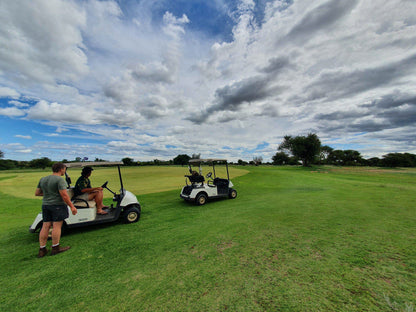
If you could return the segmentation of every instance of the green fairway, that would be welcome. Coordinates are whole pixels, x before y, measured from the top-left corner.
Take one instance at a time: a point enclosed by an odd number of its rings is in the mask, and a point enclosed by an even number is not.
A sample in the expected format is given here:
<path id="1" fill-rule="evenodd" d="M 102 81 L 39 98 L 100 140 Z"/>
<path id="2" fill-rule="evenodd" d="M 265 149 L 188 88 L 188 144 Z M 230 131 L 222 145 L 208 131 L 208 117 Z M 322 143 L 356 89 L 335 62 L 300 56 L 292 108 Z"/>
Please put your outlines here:
<path id="1" fill-rule="evenodd" d="M 121 169 L 124 187 L 130 191 L 137 195 L 179 189 L 185 185 L 185 174 L 189 174 L 188 167 L 165 166 L 125 167 L 122 166 Z M 52 173 L 50 167 L 44 170 L 10 171 L 0 171 L 0 191 L 17 197 L 35 198 L 34 191 L 40 178 Z M 118 172 L 116 166 L 111 167 L 95 167 L 91 179 L 92 186 L 101 186 L 105 181 L 109 181 L 108 187 L 114 191 L 118 191 L 120 187 Z M 67 172 L 72 181 L 71 185 L 75 185 L 77 179 L 81 173 L 81 168 L 68 168 Z M 230 178 L 232 178 L 246 174 L 248 171 L 240 168 L 236 168 L 230 171 Z M 221 177 L 226 177 L 225 167 L 217 166 L 217 174 Z M 204 175 L 210 171 L 210 167 L 203 167 L 203 173 Z M 108 198 L 112 197 L 111 193 L 105 191 L 104 196 Z"/>
<path id="2" fill-rule="evenodd" d="M 234 200 L 221 200 L 210 202 L 204 206 L 195 206 L 180 199 L 179 194 L 184 182 L 185 167 L 122 167 L 125 188 L 137 194 L 142 207 L 142 217 L 138 223 L 125 225 L 121 223 L 72 231 L 61 239 L 62 244 L 72 246 L 71 250 L 56 256 L 37 259 L 38 236 L 27 231 L 40 207 L 40 200 L 32 195 L 38 179 L 50 171 L 0 171 L 0 243 L 2 247 L 0 285 L 0 311 L 329 311 L 414 311 L 416 307 L 416 184 L 416 169 L 380 170 L 365 168 L 320 168 L 264 167 L 234 167 L 230 169 L 238 197 Z M 93 172 L 92 182 L 98 185 L 109 179 L 109 188 L 119 189 L 118 178 L 115 168 L 99 168 Z M 78 172 L 70 175 L 75 183 Z"/>

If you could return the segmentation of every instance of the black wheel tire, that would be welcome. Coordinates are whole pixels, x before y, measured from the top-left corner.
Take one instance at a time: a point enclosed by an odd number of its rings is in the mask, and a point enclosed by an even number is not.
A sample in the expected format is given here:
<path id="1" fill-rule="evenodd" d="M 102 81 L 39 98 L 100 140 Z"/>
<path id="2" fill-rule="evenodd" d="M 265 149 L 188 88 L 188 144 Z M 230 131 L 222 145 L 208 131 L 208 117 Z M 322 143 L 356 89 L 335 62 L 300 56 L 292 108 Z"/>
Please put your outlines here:
<path id="1" fill-rule="evenodd" d="M 129 223 L 134 223 L 138 221 L 140 219 L 141 209 L 140 207 L 129 207 L 124 213 L 124 222 L 128 224 Z"/>
<path id="2" fill-rule="evenodd" d="M 234 189 L 230 189 L 229 194 L 229 198 L 231 199 L 235 199 L 237 196 L 237 191 Z"/>
<path id="3" fill-rule="evenodd" d="M 207 200 L 207 196 L 204 194 L 199 194 L 196 199 L 196 204 L 200 206 L 204 205 L 205 204 Z"/>

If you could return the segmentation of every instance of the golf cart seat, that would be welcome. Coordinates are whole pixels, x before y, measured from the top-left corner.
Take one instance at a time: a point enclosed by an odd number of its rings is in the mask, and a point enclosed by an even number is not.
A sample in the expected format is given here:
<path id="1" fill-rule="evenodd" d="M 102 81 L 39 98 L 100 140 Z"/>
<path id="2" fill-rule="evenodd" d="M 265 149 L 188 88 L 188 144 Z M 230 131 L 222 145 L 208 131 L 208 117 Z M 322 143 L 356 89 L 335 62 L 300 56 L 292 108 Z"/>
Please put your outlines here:
<path id="1" fill-rule="evenodd" d="M 204 177 L 201 175 L 188 175 L 185 177 L 188 177 L 191 183 L 201 183 L 205 181 Z"/>
<path id="2" fill-rule="evenodd" d="M 75 197 L 73 188 L 68 188 L 67 191 L 70 198 L 76 208 L 92 208 L 96 207 L 96 202 L 93 200 L 87 201 L 83 199 Z"/>

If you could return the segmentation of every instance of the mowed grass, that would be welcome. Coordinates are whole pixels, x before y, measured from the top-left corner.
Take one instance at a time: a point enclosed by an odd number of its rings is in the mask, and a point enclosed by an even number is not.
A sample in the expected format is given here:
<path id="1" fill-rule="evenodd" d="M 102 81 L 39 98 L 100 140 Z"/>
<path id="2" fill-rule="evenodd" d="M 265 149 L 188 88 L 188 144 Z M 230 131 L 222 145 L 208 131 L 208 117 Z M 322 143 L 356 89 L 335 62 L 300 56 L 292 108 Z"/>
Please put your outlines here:
<path id="1" fill-rule="evenodd" d="M 71 250 L 56 256 L 37 259 L 37 235 L 28 233 L 28 227 L 40 208 L 40 200 L 20 195 L 20 183 L 10 183 L 19 177 L 19 172 L 1 172 L 0 177 L 0 240 L 1 247 L 0 311 L 48 311 L 57 310 L 80 311 L 414 311 L 416 303 L 416 199 L 416 170 L 377 170 L 365 168 L 335 168 L 327 167 L 311 169 L 278 167 L 243 167 L 250 172 L 232 179 L 238 192 L 238 199 L 209 202 L 206 206 L 195 206 L 180 200 L 179 194 L 186 169 L 165 167 L 141 168 L 122 168 L 126 190 L 139 190 L 145 177 L 165 173 L 167 179 L 176 173 L 182 182 L 169 186 L 169 182 L 155 182 L 153 192 L 136 192 L 142 205 L 142 217 L 138 223 L 126 225 L 121 223 L 73 231 L 62 238 L 62 245 L 72 245 Z M 102 169 L 94 171 L 92 180 L 98 183 Z M 158 192 L 159 183 L 167 187 L 168 191 Z M 5 183 L 11 193 L 3 191 Z M 229 169 L 235 174 L 240 167 Z M 150 170 L 145 175 L 141 169 Z"/>
<path id="2" fill-rule="evenodd" d="M 121 171 L 124 187 L 135 194 L 138 195 L 177 189 L 185 186 L 185 179 L 184 175 L 189 175 L 189 170 L 187 166 L 180 167 L 172 166 L 121 167 Z M 36 198 L 34 194 L 35 189 L 40 178 L 52 173 L 50 167 L 43 170 L 32 170 L 0 171 L 0 191 L 17 197 L 30 198 Z M 109 180 L 108 187 L 113 191 L 119 191 L 120 185 L 118 171 L 116 166 L 110 167 L 95 167 L 90 179 L 93 187 L 100 186 L 105 182 Z M 81 174 L 81 168 L 68 168 L 67 173 L 71 178 L 73 187 Z M 230 173 L 230 178 L 234 178 L 245 174 L 249 171 L 241 168 L 235 168 Z M 216 174 L 222 177 L 226 177 L 225 166 L 216 166 Z M 203 166 L 203 175 L 211 171 L 211 167 Z M 105 192 L 104 196 L 108 198 L 112 197 L 111 192 Z"/>

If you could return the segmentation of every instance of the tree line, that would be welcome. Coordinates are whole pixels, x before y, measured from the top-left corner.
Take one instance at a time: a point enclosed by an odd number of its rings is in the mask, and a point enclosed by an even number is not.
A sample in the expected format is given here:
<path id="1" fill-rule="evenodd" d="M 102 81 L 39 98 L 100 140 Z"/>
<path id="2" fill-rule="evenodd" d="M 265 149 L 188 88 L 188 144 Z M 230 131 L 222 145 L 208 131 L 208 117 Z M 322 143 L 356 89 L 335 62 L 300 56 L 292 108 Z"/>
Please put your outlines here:
<path id="1" fill-rule="evenodd" d="M 388 153 L 380 158 L 376 157 L 365 159 L 361 156 L 360 152 L 355 150 L 337 150 L 325 145 L 321 145 L 318 135 L 311 133 L 306 136 L 285 136 L 283 142 L 278 146 L 278 151 L 272 158 L 274 165 L 301 165 L 305 166 L 316 165 L 356 166 L 396 167 L 416 167 L 416 155 L 408 153 Z"/>
<path id="2" fill-rule="evenodd" d="M 42 169 L 49 168 L 57 161 L 53 161 L 47 157 L 38 158 L 28 161 L 19 161 L 7 159 L 3 159 L 4 153 L 0 150 L 0 170 L 15 169 Z M 184 165 L 188 164 L 189 159 L 199 159 L 201 154 L 194 154 L 191 156 L 184 154 L 182 154 L 169 161 L 156 159 L 149 161 L 134 161 L 134 159 L 127 157 L 122 159 L 123 164 L 127 166 L 150 166 L 155 165 L 159 166 L 164 165 Z M 62 160 L 63 163 L 88 161 L 88 157 L 77 157 L 72 161 L 65 159 Z M 106 161 L 106 160 L 95 158 L 96 162 Z"/>
<path id="3" fill-rule="evenodd" d="M 272 158 L 272 164 L 280 166 L 285 165 L 300 165 L 304 166 L 319 165 L 352 166 L 398 167 L 416 167 L 416 155 L 408 153 L 388 153 L 380 158 L 374 157 L 365 160 L 357 150 L 336 150 L 326 145 L 322 145 L 318 136 L 312 132 L 306 136 L 285 136 L 283 142 L 279 145 L 277 153 Z M 46 157 L 35 159 L 28 161 L 19 161 L 7 159 L 1 159 L 5 155 L 0 149 L 0 170 L 15 169 L 46 168 L 50 168 L 54 162 L 50 159 Z M 156 159 L 149 161 L 134 161 L 134 159 L 128 157 L 121 159 L 125 166 L 171 165 L 186 165 L 190 159 L 199 159 L 201 154 L 192 154 L 192 156 L 185 154 L 181 154 L 169 161 Z M 262 164 L 263 160 L 262 156 L 256 156 L 249 162 L 239 159 L 236 165 L 257 165 Z M 76 162 L 89 160 L 87 158 L 76 157 L 74 161 Z M 105 161 L 105 160 L 97 158 L 93 161 Z M 71 162 L 66 159 L 62 159 L 64 163 Z"/>

